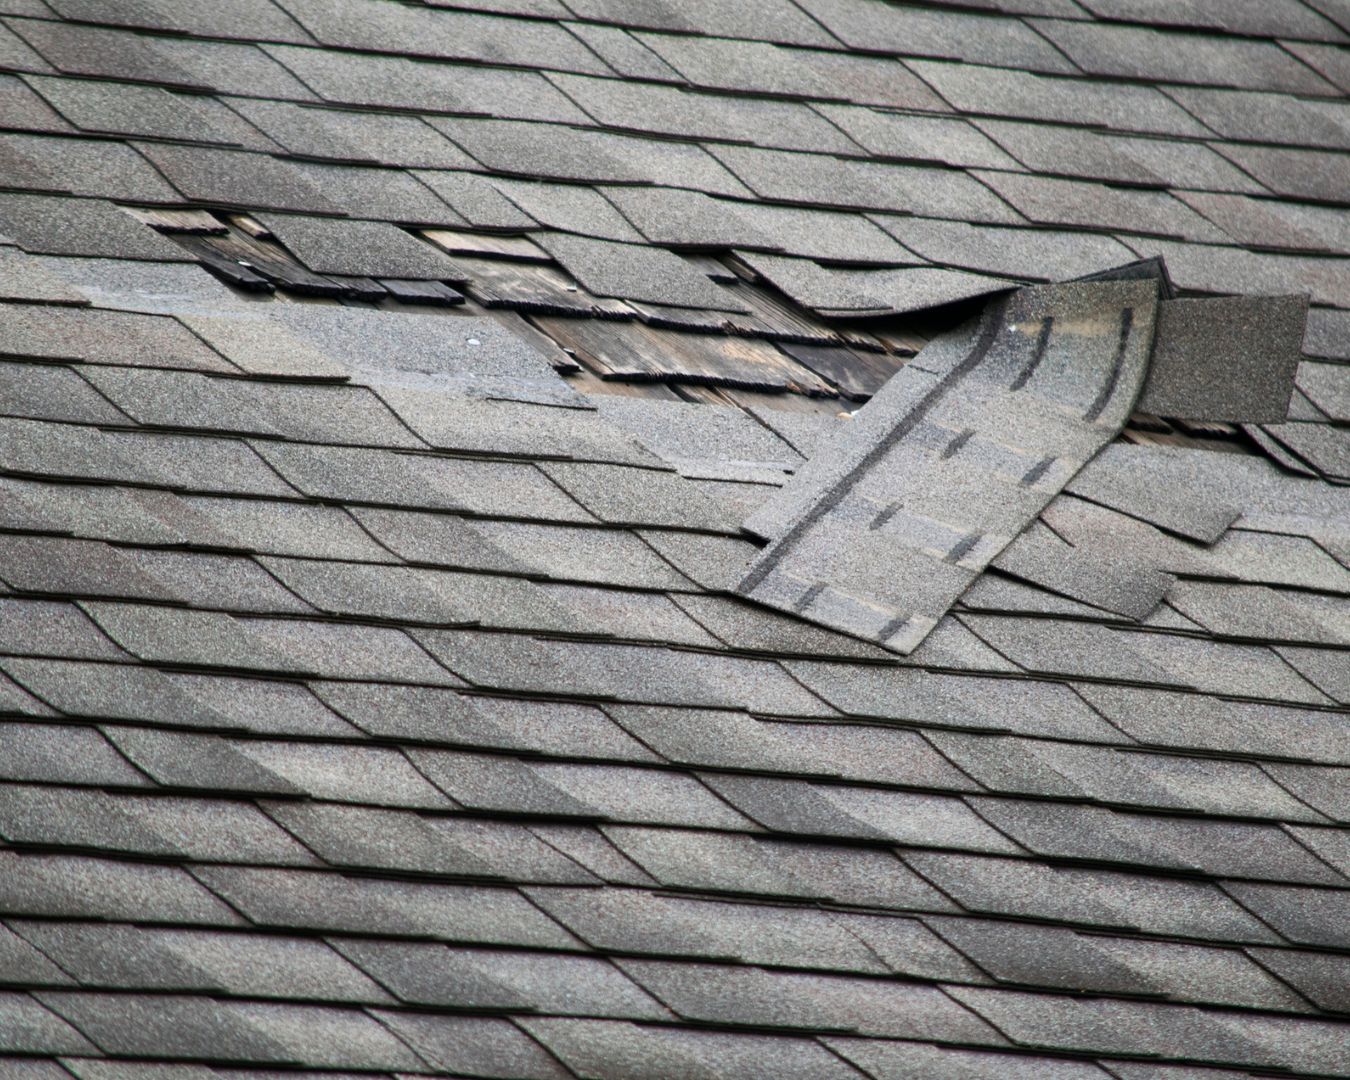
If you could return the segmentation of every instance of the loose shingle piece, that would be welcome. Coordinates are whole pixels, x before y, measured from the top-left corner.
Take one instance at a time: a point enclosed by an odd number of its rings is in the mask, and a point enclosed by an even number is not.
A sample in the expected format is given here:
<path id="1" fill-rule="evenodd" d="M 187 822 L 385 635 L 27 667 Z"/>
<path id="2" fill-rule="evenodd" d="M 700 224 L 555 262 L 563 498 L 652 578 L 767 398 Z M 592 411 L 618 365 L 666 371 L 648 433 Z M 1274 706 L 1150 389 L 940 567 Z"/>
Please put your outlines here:
<path id="1" fill-rule="evenodd" d="M 1350 0 L 0 0 L 0 1080 L 1254 1080 L 1350 1080 Z"/>
<path id="2" fill-rule="evenodd" d="M 1149 376 L 1138 403 L 1141 412 L 1206 420 L 1280 423 L 1287 414 L 1304 327 L 1306 301 L 1303 297 L 1163 301 L 1159 308 L 1158 323 Z"/>
<path id="3" fill-rule="evenodd" d="M 1152 281 L 1107 285 L 1030 288 L 987 310 L 982 319 L 937 340 L 899 374 L 773 499 L 748 520 L 746 527 L 771 542 L 738 588 L 743 595 L 907 653 L 919 645 L 956 597 L 1121 425 L 1144 375 L 1153 332 L 1156 286 Z M 972 501 L 958 515 L 952 489 Z"/>

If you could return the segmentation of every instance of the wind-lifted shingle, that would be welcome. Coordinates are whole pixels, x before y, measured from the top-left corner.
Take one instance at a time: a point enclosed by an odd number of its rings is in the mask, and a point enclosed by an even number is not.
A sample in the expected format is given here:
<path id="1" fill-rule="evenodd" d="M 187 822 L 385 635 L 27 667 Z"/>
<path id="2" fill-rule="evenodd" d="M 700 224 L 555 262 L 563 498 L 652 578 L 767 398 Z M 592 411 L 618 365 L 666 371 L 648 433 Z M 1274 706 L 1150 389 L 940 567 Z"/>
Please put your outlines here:
<path id="1" fill-rule="evenodd" d="M 1143 339 L 1151 340 L 1152 287 L 1134 282 L 1126 294 L 1027 289 L 926 349 L 927 363 L 904 368 L 837 438 L 829 453 L 811 460 L 791 486 L 748 520 L 747 527 L 772 541 L 737 590 L 753 599 L 795 612 L 814 611 L 813 620 L 863 636 L 905 653 L 915 648 L 977 572 L 1023 528 L 1028 509 L 1035 514 L 1049 500 L 1037 491 L 1066 481 L 1061 455 L 1076 462 L 1089 459 L 1134 395 L 1117 391 L 1143 382 Z M 923 509 L 929 496 L 916 496 L 906 485 L 953 470 L 986 493 L 966 534 L 939 521 L 953 521 L 944 481 L 943 509 Z M 1055 320 L 1064 318 L 1066 311 L 1093 306 L 1118 324 L 1116 332 L 1099 336 L 1088 350 L 1076 335 L 1060 354 L 1054 339 Z M 1039 419 L 977 432 L 969 419 L 1030 384 L 1033 390 L 1004 408 L 1037 409 Z M 1070 427 L 1058 412 L 1054 420 L 1041 402 L 1070 370 L 1084 373 L 1076 386 L 1084 419 Z M 923 581 L 920 591 L 904 596 L 868 576 L 883 547 L 893 574 L 899 558 L 915 569 L 900 576 L 909 588 Z M 1037 340 L 994 346 L 1004 323 L 1039 327 Z M 959 401 L 961 418 L 939 429 L 943 415 Z M 1019 489 L 993 477 L 1025 474 Z M 1098 422 L 1109 404 L 1114 421 Z M 829 570 L 819 558 L 829 547 Z M 841 557 L 839 543 L 854 553 Z"/>

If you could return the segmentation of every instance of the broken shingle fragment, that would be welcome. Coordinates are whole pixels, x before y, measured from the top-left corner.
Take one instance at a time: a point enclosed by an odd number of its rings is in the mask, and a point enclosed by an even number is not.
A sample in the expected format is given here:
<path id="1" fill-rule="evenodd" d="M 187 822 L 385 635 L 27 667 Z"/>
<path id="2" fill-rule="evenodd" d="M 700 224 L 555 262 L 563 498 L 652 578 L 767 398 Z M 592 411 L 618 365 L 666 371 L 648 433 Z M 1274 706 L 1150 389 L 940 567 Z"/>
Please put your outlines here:
<path id="1" fill-rule="evenodd" d="M 433 280 L 458 277 L 458 269 L 453 262 L 434 247 L 385 222 L 341 220 L 262 213 L 258 218 L 310 269 L 320 273 Z"/>
<path id="2" fill-rule="evenodd" d="M 661 249 L 631 244 L 621 244 L 558 233 L 541 236 L 538 241 L 579 281 L 593 293 L 677 306 L 735 311 L 739 308 L 732 295 L 720 289 L 678 257 Z"/>

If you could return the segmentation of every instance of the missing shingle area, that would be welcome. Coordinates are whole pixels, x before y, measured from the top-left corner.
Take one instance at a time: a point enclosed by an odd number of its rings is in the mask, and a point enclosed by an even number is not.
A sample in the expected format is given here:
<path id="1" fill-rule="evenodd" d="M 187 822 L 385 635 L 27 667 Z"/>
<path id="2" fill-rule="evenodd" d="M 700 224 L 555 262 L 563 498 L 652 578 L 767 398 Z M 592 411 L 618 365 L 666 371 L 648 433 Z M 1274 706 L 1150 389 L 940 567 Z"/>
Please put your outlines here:
<path id="1" fill-rule="evenodd" d="M 528 234 L 400 227 L 388 224 L 279 214 L 124 206 L 126 213 L 179 244 L 231 289 L 303 302 L 313 299 L 394 309 L 430 305 L 446 309 L 513 313 L 555 348 L 554 368 L 591 392 L 663 397 L 742 407 L 750 404 L 835 415 L 861 405 L 934 335 L 968 313 L 963 307 L 905 318 L 829 319 L 802 307 L 730 252 L 654 249 L 690 278 L 702 281 L 702 297 L 719 308 L 678 307 L 636 299 L 595 295 Z M 349 273 L 375 264 L 405 274 L 397 278 Z M 609 244 L 622 259 L 630 245 Z"/>

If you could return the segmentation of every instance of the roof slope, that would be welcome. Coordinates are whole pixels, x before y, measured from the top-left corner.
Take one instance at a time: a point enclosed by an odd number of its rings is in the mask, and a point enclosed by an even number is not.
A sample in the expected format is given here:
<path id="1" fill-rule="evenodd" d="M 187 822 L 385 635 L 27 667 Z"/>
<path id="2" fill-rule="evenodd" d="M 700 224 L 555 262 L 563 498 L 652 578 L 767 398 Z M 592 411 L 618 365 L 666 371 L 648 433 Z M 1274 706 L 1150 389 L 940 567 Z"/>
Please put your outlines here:
<path id="1" fill-rule="evenodd" d="M 1350 1077 L 1350 119 L 1349 11 L 1330 0 L 1222 4 L 1031 0 L 923 7 L 864 0 L 496 0 L 440 6 L 373 1 L 6 0 L 0 22 L 0 331 L 0 1079 L 237 1080 L 445 1075 L 512 1080 L 984 1080 L 1221 1080 L 1241 1074 Z M 1304 358 L 1284 422 L 1111 416 L 1115 439 L 1026 503 L 1026 528 L 965 572 L 908 656 L 738 597 L 769 521 L 944 348 L 953 325 L 1038 302 L 1014 285 L 1076 278 L 1159 253 L 1186 295 L 1311 293 Z M 1096 354 L 1054 369 L 1079 417 L 1103 391 Z M 1205 334 L 1183 299 L 1158 303 L 1184 368 Z M 951 440 L 903 450 L 946 463 Z M 901 371 L 870 413 L 842 419 Z M 948 507 L 980 511 L 953 483 Z"/>

